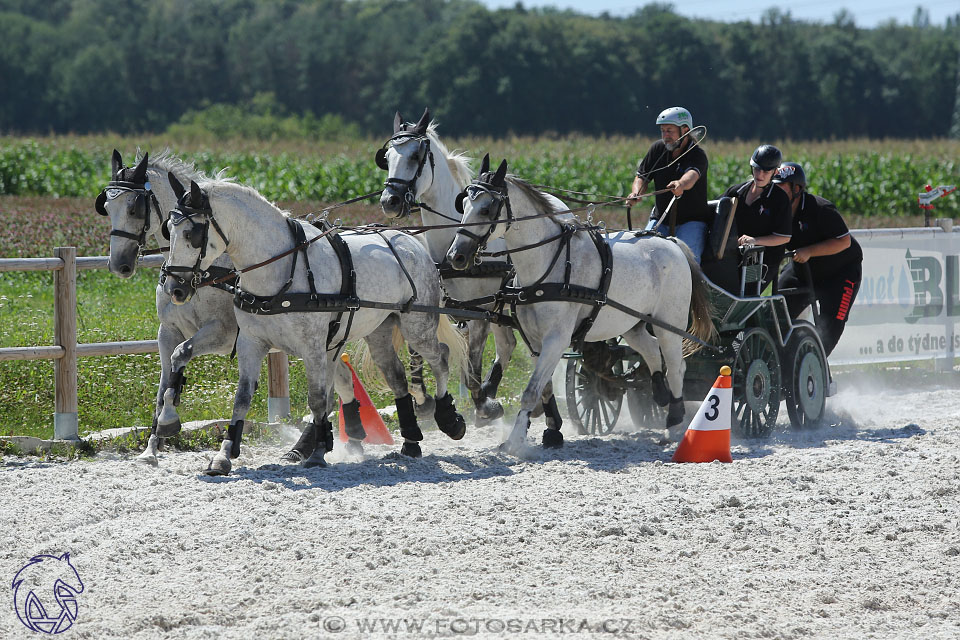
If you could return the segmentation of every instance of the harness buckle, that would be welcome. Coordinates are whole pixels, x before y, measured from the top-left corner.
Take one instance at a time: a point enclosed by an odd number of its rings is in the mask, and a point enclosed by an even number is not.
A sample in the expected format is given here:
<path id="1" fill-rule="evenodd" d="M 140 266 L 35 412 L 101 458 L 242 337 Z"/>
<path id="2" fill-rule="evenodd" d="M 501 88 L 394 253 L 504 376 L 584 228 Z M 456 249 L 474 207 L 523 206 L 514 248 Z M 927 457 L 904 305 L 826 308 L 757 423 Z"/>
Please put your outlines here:
<path id="1" fill-rule="evenodd" d="M 527 300 L 525 293 L 523 289 L 518 289 L 516 292 L 516 298 L 518 302 L 526 302 Z"/>
<path id="2" fill-rule="evenodd" d="M 356 297 L 351 296 L 346 298 L 345 305 L 346 309 L 350 311 L 357 311 L 360 307 L 360 299 Z"/>
<path id="3" fill-rule="evenodd" d="M 261 303 L 259 307 L 258 313 L 269 313 L 272 309 L 272 302 L 268 300 Z"/>
<path id="4" fill-rule="evenodd" d="M 607 298 L 606 294 L 599 293 L 595 296 L 594 303 L 598 306 L 605 306 L 607 303 Z"/>

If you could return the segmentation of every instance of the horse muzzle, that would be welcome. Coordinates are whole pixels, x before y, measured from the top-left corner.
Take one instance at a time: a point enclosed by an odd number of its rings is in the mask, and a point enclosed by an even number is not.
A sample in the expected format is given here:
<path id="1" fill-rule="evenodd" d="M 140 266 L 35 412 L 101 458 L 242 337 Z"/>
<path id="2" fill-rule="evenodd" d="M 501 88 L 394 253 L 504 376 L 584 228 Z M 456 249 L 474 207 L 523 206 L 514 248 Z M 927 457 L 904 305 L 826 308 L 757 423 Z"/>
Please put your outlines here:
<path id="1" fill-rule="evenodd" d="M 474 261 L 479 245 L 475 240 L 459 235 L 457 235 L 446 255 L 446 259 L 453 268 L 458 271 L 462 271 L 468 269 Z"/>
<path id="2" fill-rule="evenodd" d="M 387 217 L 393 219 L 400 218 L 409 214 L 409 209 L 406 205 L 405 199 L 399 195 L 388 190 L 384 189 L 380 199 L 380 203 L 383 214 Z"/>
<path id="3" fill-rule="evenodd" d="M 168 275 L 163 285 L 163 290 L 170 298 L 175 305 L 182 305 L 190 301 L 196 291 L 190 282 L 185 282 L 175 277 Z"/>

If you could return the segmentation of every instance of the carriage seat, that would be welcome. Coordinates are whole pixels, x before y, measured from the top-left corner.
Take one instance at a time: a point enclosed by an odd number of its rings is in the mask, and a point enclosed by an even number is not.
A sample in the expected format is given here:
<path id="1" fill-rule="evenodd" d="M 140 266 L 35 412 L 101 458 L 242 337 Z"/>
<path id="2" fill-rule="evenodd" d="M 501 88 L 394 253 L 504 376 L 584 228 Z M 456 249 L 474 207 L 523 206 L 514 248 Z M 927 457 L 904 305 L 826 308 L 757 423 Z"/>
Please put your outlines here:
<path id="1" fill-rule="evenodd" d="M 737 202 L 735 198 L 724 197 L 717 200 L 708 201 L 708 206 L 716 212 L 709 229 L 707 241 L 701 260 L 701 268 L 709 280 L 732 295 L 742 297 L 760 295 L 763 277 L 763 247 L 740 247 L 737 242 L 739 235 L 735 219 Z"/>

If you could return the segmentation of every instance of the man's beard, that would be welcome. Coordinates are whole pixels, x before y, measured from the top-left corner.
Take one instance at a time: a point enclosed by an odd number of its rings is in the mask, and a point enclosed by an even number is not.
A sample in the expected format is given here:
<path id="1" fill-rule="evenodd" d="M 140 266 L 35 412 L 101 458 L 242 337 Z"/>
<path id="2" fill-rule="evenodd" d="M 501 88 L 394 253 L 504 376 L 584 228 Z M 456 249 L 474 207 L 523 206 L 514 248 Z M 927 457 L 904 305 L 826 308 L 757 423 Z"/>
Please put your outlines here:
<path id="1" fill-rule="evenodd" d="M 673 142 L 665 143 L 665 146 L 668 151 L 672 151 L 676 149 L 679 145 L 679 141 L 675 141 Z"/>

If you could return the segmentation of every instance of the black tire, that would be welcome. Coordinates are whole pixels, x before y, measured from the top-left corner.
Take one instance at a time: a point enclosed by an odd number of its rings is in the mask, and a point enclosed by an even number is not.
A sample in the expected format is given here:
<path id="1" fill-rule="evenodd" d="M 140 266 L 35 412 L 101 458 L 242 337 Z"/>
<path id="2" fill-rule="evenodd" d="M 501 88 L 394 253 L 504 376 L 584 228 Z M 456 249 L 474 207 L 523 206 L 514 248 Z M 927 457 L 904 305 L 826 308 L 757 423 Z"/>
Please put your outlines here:
<path id="1" fill-rule="evenodd" d="M 784 366 L 784 396 L 791 425 L 796 428 L 815 428 L 821 424 L 824 416 L 828 382 L 828 371 L 825 354 L 813 328 L 800 326 L 796 328 L 787 345 Z"/>
<path id="2" fill-rule="evenodd" d="M 751 438 L 768 437 L 775 427 L 781 399 L 781 367 L 777 347 L 767 331 L 759 328 L 753 328 L 740 333 L 733 342 L 735 357 L 732 369 L 733 401 L 733 415 L 732 430 L 739 436 Z"/>
<path id="3" fill-rule="evenodd" d="M 580 358 L 569 358 L 567 362 L 565 385 L 568 417 L 582 435 L 605 435 L 612 431 L 619 417 L 624 397 L 620 393 L 613 398 L 606 397 L 600 389 L 601 379 L 597 374 L 585 368 Z M 613 368 L 613 373 L 620 376 L 623 372 L 622 362 L 617 362 Z"/>

